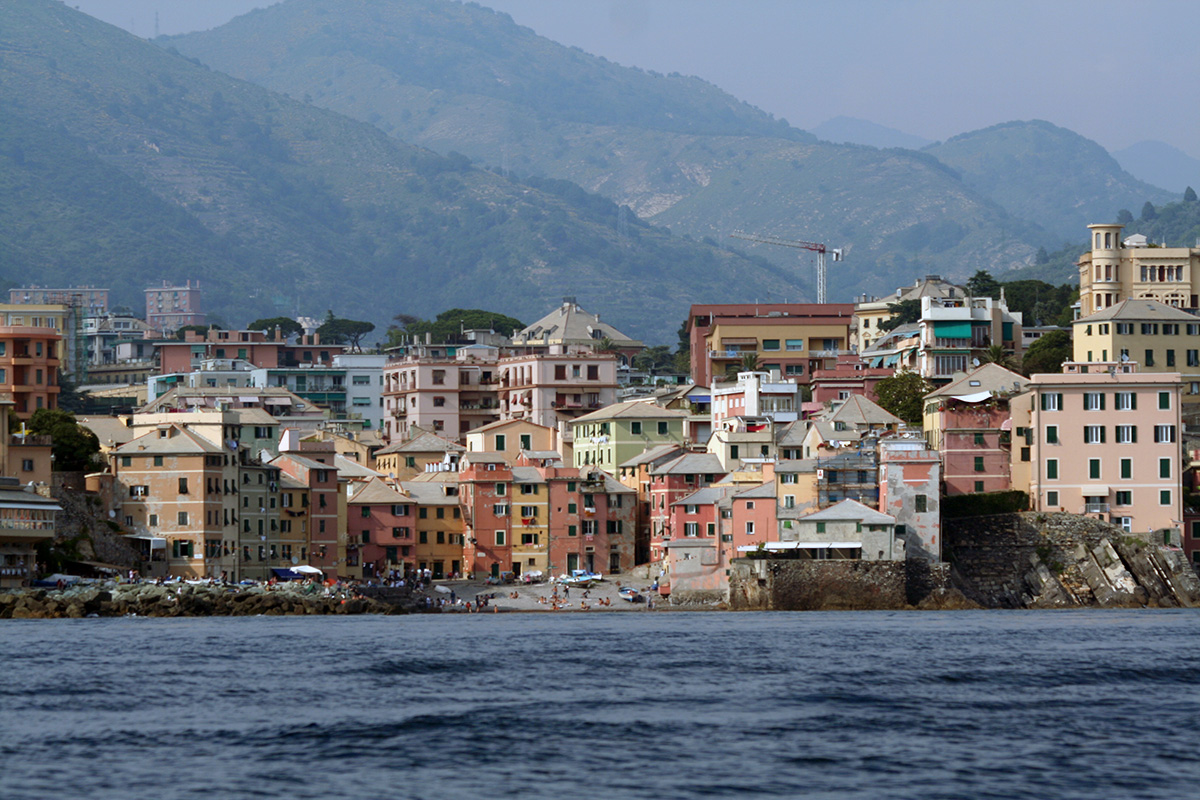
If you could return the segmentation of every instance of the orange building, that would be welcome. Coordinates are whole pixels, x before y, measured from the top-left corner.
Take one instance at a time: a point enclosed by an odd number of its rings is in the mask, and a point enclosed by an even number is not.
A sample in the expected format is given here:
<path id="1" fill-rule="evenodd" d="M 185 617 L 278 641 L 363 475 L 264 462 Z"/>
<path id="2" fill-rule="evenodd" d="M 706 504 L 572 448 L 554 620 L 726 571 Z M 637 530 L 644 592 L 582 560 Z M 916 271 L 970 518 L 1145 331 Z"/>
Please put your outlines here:
<path id="1" fill-rule="evenodd" d="M 20 418 L 27 418 L 40 408 L 57 409 L 59 366 L 58 349 L 61 337 L 55 328 L 29 325 L 2 325 L 0 329 L 0 392 L 8 395 L 14 403 L 13 410 Z"/>

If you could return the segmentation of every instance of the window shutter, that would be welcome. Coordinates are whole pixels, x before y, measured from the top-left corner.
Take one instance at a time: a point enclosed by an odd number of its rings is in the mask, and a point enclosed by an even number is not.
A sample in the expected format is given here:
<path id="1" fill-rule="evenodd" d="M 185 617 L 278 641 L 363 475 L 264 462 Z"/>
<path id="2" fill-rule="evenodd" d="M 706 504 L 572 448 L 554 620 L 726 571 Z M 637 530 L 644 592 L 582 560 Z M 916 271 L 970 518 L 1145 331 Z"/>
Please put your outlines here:
<path id="1" fill-rule="evenodd" d="M 1137 425 L 1132 425 L 1131 428 L 1131 443 L 1137 443 Z"/>
<path id="2" fill-rule="evenodd" d="M 1130 401 L 1131 399 L 1130 408 L 1132 411 L 1137 409 L 1137 392 L 1131 392 Z"/>
<path id="3" fill-rule="evenodd" d="M 1099 441 L 1101 443 L 1105 443 L 1106 439 L 1106 426 L 1100 426 L 1099 433 L 1100 434 Z M 1100 406 L 1103 410 L 1103 401 Z"/>
<path id="4" fill-rule="evenodd" d="M 1099 408 L 1101 411 L 1105 410 L 1105 394 L 1100 392 L 1100 403 Z M 1102 440 L 1103 442 L 1103 437 Z"/>
<path id="5" fill-rule="evenodd" d="M 1041 403 L 1040 407 L 1042 411 L 1048 410 L 1048 395 L 1042 394 L 1040 398 Z"/>
<path id="6" fill-rule="evenodd" d="M 1064 409 L 1063 394 L 1061 393 L 1056 393 L 1056 408 L 1060 411 Z"/>

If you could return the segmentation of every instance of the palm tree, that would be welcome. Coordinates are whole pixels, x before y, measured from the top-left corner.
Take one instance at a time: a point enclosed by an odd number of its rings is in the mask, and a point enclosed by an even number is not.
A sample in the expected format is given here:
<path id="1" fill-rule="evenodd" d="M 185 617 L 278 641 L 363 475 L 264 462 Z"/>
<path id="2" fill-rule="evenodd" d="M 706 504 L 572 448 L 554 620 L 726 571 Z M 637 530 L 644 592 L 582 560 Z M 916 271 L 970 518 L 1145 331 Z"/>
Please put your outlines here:
<path id="1" fill-rule="evenodd" d="M 1010 370 L 1017 370 L 1017 365 L 1014 356 L 1006 350 L 1001 344 L 993 343 L 989 347 L 982 351 L 978 357 L 981 364 L 992 363 Z"/>
<path id="2" fill-rule="evenodd" d="M 757 352 L 752 351 L 743 353 L 741 360 L 741 371 L 745 372 L 756 371 L 759 369 L 759 357 Z"/>

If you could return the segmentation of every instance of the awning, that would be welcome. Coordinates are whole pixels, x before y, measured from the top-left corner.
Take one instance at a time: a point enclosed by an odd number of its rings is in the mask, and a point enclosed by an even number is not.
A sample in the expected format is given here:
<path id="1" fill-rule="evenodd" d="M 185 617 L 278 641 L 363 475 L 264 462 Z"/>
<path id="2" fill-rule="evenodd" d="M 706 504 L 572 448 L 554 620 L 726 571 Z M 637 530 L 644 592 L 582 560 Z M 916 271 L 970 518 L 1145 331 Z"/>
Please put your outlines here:
<path id="1" fill-rule="evenodd" d="M 894 354 L 886 357 L 884 362 L 884 366 L 886 367 L 895 365 L 899 359 L 899 354 Z"/>
<path id="2" fill-rule="evenodd" d="M 242 403 L 254 403 L 259 401 L 259 398 L 255 396 L 241 396 L 237 399 Z"/>
<path id="3" fill-rule="evenodd" d="M 965 321 L 939 321 L 935 322 L 935 335 L 939 338 L 962 339 L 967 339 L 971 338 L 971 322 L 967 320 Z"/>
<path id="4" fill-rule="evenodd" d="M 953 399 L 968 403 L 976 403 L 986 401 L 992 397 L 992 393 L 986 390 L 985 391 L 969 394 L 952 396 Z"/>
<path id="5" fill-rule="evenodd" d="M 217 402 L 227 403 L 232 404 L 234 401 L 233 397 L 224 396 L 220 397 L 216 397 L 215 400 Z"/>
<path id="6" fill-rule="evenodd" d="M 1107 497 L 1110 491 L 1108 486 L 1104 485 L 1086 485 L 1080 487 L 1081 494 L 1085 497 Z"/>
<path id="7" fill-rule="evenodd" d="M 1006 431 L 1011 431 L 1013 427 L 1012 418 L 1008 416 L 1002 423 L 999 430 Z"/>
<path id="8" fill-rule="evenodd" d="M 880 368 L 883 364 L 884 358 L 883 356 L 879 356 L 872 359 L 870 365 L 871 368 Z"/>
<path id="9" fill-rule="evenodd" d="M 724 349 L 728 349 L 727 345 L 758 345 L 758 339 L 754 337 L 723 337 L 720 341 Z"/>
<path id="10" fill-rule="evenodd" d="M 307 575 L 323 575 L 323 571 L 315 567 L 308 565 L 299 565 L 291 567 L 291 571 Z"/>
<path id="11" fill-rule="evenodd" d="M 279 405 L 291 405 L 292 403 L 291 399 L 287 397 L 267 397 L 263 399 L 264 404 Z"/>
<path id="12" fill-rule="evenodd" d="M 278 578 L 284 580 L 302 580 L 305 576 L 288 568 L 271 568 L 272 573 Z"/>
<path id="13" fill-rule="evenodd" d="M 802 549 L 862 549 L 861 542 L 790 542 L 768 542 L 764 544 L 764 549 L 771 551 L 784 551 Z M 749 552 L 758 550 L 757 544 L 738 547 L 738 552 Z"/>

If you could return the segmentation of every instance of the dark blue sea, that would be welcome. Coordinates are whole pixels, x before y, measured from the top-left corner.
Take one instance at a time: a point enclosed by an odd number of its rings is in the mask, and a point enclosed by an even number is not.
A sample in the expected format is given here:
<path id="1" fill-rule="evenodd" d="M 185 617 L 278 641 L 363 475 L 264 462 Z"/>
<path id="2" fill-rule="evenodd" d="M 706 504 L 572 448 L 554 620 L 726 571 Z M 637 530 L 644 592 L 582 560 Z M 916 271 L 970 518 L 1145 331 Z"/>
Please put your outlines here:
<path id="1" fill-rule="evenodd" d="M 555 798 L 1175 798 L 1200 797 L 1200 611 L 1024 612 L 934 613 L 661 613 L 19 621 L 0 622 L 0 798 L 17 798 Z"/>

